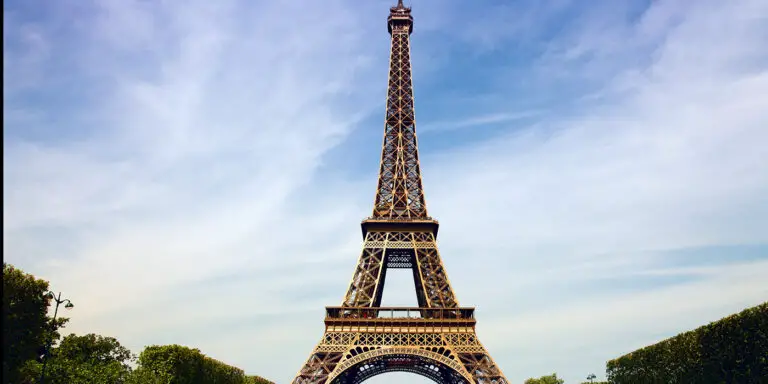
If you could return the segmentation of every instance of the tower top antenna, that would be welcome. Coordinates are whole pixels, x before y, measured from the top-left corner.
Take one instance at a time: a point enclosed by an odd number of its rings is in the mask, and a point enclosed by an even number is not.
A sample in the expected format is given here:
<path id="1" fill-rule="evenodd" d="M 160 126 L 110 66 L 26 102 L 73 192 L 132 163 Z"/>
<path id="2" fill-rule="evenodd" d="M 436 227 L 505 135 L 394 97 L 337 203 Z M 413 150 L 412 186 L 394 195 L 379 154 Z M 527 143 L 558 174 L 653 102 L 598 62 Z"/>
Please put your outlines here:
<path id="1" fill-rule="evenodd" d="M 408 11 L 411 9 L 410 8 L 405 6 L 403 0 L 398 0 L 397 6 L 391 7 L 391 11 L 396 12 L 394 11 L 399 12 Z"/>

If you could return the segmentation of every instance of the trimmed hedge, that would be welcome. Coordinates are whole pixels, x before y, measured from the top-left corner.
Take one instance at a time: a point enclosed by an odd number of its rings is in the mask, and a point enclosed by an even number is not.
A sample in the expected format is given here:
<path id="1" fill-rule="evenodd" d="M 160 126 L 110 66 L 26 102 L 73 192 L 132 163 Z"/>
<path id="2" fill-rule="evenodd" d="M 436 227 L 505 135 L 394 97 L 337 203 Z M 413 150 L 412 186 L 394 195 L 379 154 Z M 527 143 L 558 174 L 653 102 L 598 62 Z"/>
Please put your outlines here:
<path id="1" fill-rule="evenodd" d="M 246 376 L 243 370 L 228 365 L 204 355 L 197 349 L 193 349 L 178 345 L 165 345 L 163 346 L 147 346 L 140 355 L 138 361 L 141 368 L 150 372 L 163 383 L 174 384 L 204 384 L 208 383 L 225 384 L 247 384 L 265 382 L 254 376 Z"/>
<path id="2" fill-rule="evenodd" d="M 649 384 L 700 383 L 722 384 L 739 383 L 743 384 L 756 383 L 765 383 L 768 376 L 768 302 L 748 309 L 739 313 L 641 349 L 607 362 L 607 375 L 610 382 L 616 384 L 645 383 Z"/>
<path id="3" fill-rule="evenodd" d="M 256 375 L 246 376 L 246 384 L 275 384 L 275 383 L 264 378 Z"/>

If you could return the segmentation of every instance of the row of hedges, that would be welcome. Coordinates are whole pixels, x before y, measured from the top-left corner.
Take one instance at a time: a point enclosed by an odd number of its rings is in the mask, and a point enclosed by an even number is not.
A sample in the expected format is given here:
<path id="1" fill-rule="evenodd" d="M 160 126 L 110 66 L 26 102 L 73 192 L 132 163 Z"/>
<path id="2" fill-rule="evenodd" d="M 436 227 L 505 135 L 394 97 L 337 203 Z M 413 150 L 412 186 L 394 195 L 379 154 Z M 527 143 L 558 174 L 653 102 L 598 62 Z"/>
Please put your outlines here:
<path id="1" fill-rule="evenodd" d="M 641 349 L 607 362 L 607 374 L 609 381 L 616 384 L 635 383 L 661 384 L 688 383 L 762 383 L 768 375 L 768 302 L 760 305 L 650 346 Z"/>
<path id="2" fill-rule="evenodd" d="M 141 368 L 150 372 L 162 382 L 177 384 L 199 384 L 206 383 L 229 384 L 256 384 L 269 383 L 268 381 L 257 376 L 246 376 L 243 370 L 229 365 L 204 355 L 197 349 L 193 349 L 178 345 L 166 345 L 162 346 L 147 346 L 137 359 Z"/>

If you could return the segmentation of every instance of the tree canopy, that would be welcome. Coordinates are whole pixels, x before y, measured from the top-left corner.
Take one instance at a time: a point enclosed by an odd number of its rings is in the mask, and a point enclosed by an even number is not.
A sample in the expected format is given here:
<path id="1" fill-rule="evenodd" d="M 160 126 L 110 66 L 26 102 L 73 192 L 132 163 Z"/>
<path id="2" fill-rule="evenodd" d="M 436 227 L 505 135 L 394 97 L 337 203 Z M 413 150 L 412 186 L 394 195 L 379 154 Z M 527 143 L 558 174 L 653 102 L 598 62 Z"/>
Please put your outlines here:
<path id="1" fill-rule="evenodd" d="M 52 350 L 49 359 L 47 370 L 48 383 L 55 384 L 83 384 L 96 382 L 103 383 L 123 383 L 131 372 L 129 363 L 134 358 L 130 351 L 124 347 L 114 338 L 91 334 L 80 336 L 71 333 L 63 339 L 57 348 Z"/>
<path id="2" fill-rule="evenodd" d="M 145 348 L 138 358 L 115 338 L 93 334 L 80 335 L 70 334 L 57 343 L 60 338 L 58 331 L 68 320 L 64 318 L 57 318 L 55 322 L 47 315 L 52 299 L 46 295 L 50 283 L 3 263 L 3 384 L 37 384 L 43 365 L 42 355 L 46 353 L 46 384 L 179 384 L 208 383 L 231 384 L 275 384 L 268 380 L 256 375 L 248 376 L 241 370 L 204 355 L 198 350 L 177 345 L 151 346 Z M 136 369 L 131 369 L 131 362 L 138 362 Z"/>
<path id="3" fill-rule="evenodd" d="M 67 322 L 67 318 L 58 318 L 54 324 L 51 318 L 47 315 L 51 300 L 44 295 L 49 290 L 49 283 L 3 262 L 3 383 L 17 384 L 23 381 L 24 372 L 28 361 L 37 359 L 43 354 L 43 350 L 47 343 L 52 343 L 59 338 L 57 330 Z"/>
<path id="4" fill-rule="evenodd" d="M 557 377 L 556 373 L 551 374 L 553 375 L 543 376 L 537 379 L 535 378 L 530 378 L 525 381 L 524 384 L 564 384 L 564 380 Z"/>

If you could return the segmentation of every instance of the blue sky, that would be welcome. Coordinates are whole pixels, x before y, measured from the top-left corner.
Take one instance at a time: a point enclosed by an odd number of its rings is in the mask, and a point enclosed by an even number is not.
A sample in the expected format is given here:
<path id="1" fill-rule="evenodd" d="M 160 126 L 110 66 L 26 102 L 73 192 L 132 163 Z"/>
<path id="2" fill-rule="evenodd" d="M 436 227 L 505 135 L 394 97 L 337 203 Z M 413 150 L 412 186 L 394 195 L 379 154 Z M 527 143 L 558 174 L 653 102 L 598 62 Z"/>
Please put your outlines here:
<path id="1" fill-rule="evenodd" d="M 94 2 L 6 1 L 4 32 L 4 254 L 7 261 L 44 278 L 76 303 L 68 330 L 112 335 L 137 353 L 146 344 L 177 343 L 196 347 L 213 357 L 282 383 L 290 380 L 321 336 L 323 307 L 340 303 L 360 251 L 359 220 L 371 213 L 381 140 L 389 43 L 385 23 L 391 1 L 282 1 Z M 768 293 L 768 150 L 768 107 L 768 3 L 762 0 L 722 1 L 494 1 L 422 0 L 412 2 L 415 24 L 412 44 L 417 120 L 429 213 L 441 221 L 440 250 L 461 305 L 476 306 L 481 339 L 512 382 L 555 372 L 573 384 L 593 371 L 601 377 L 608 359 L 767 300 Z M 392 305 L 414 305 L 413 284 L 403 275 L 391 274 L 383 301 Z M 424 379 L 393 374 L 370 380 L 421 383 Z"/>

